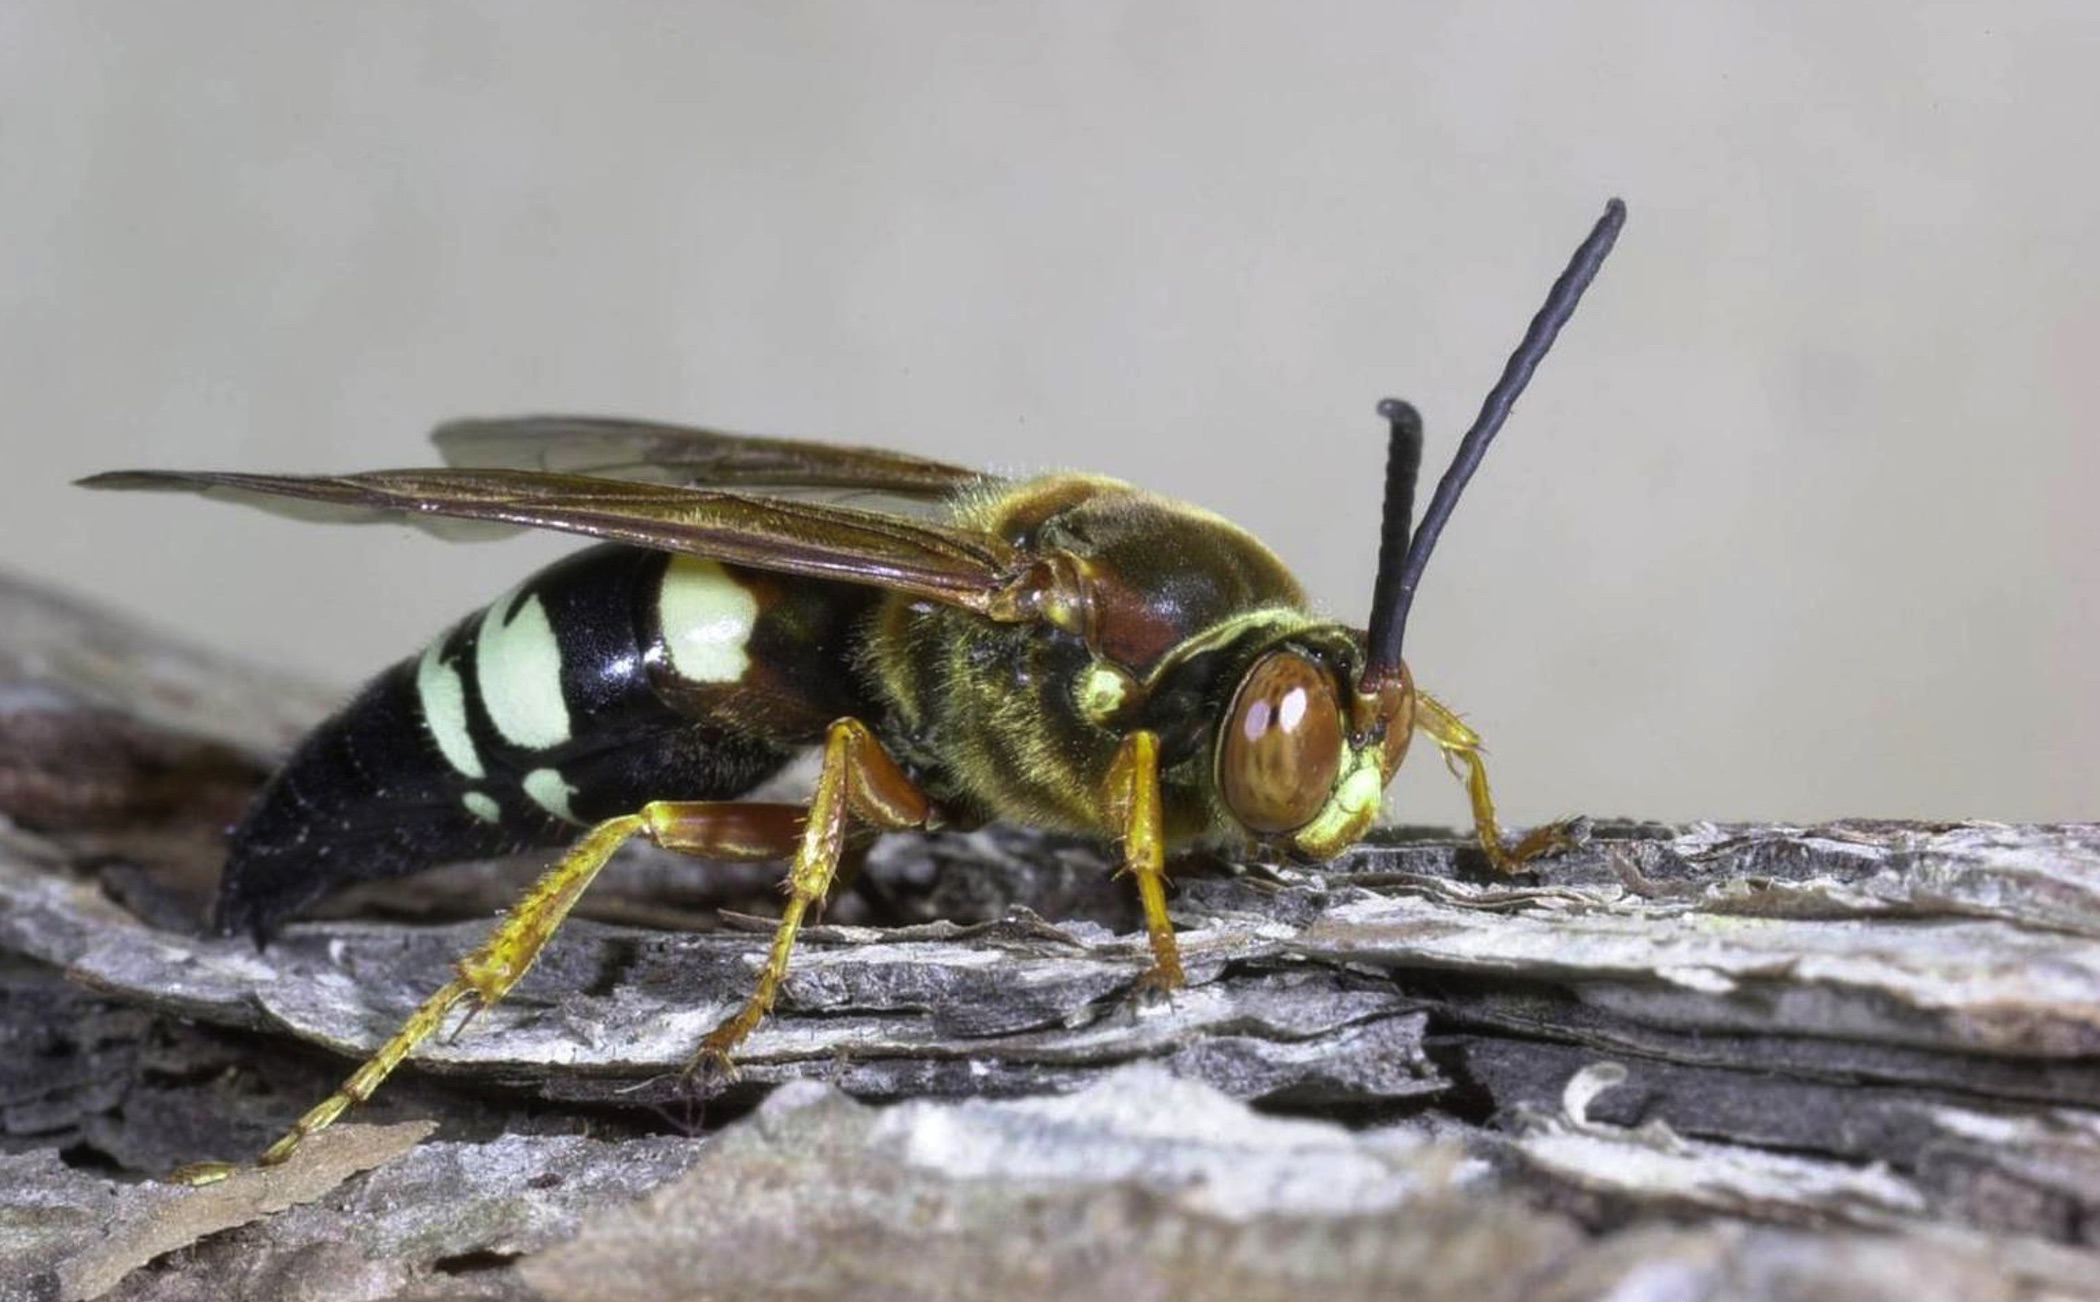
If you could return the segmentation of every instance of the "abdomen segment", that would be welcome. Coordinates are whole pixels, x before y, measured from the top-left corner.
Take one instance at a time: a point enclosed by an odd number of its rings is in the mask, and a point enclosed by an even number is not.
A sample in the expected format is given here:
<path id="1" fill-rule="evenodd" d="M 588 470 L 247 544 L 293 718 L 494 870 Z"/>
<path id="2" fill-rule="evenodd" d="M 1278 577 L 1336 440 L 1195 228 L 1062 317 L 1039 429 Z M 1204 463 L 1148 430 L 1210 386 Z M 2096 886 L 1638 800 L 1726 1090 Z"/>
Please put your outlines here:
<path id="1" fill-rule="evenodd" d="M 586 825 L 633 811 L 652 800 L 722 800 L 740 796 L 768 777 L 830 721 L 864 704 L 852 671 L 854 641 L 872 593 L 854 587 L 791 579 L 618 546 L 601 546 L 545 569 L 371 682 L 350 704 L 311 733 L 258 798 L 232 836 L 215 918 L 219 931 L 265 935 L 287 916 L 350 884 L 410 874 L 439 863 L 567 843 Z"/>

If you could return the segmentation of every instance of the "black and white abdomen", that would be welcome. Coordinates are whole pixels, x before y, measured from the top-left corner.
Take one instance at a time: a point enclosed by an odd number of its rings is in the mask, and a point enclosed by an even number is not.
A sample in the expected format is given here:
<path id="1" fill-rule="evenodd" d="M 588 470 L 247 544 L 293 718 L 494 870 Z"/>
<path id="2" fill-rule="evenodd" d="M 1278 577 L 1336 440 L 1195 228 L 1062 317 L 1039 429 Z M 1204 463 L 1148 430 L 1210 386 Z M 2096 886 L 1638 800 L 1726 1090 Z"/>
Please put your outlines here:
<path id="1" fill-rule="evenodd" d="M 606 545 L 580 552 L 536 574 L 371 682 L 350 704 L 311 733 L 263 791 L 232 836 L 216 915 L 220 931 L 265 934 L 286 916 L 350 884 L 414 873 L 435 864 L 565 843 L 590 823 L 632 812 L 652 800 L 711 800 L 737 798 L 770 776 L 832 720 L 864 705 L 852 666 L 860 625 L 875 596 L 868 590 L 738 569 L 701 559 Z"/>

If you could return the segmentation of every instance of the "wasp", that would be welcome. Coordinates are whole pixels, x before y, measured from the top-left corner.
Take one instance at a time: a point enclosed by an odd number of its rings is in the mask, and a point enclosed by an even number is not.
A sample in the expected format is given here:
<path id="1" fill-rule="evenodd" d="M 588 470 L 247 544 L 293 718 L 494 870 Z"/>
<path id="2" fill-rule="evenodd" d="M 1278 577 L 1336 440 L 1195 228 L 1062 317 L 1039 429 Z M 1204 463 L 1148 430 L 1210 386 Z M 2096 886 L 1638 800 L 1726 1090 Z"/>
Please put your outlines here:
<path id="1" fill-rule="evenodd" d="M 900 453 L 629 421 L 545 417 L 452 423 L 434 435 L 448 467 L 320 476 L 160 471 L 110 472 L 81 482 L 95 488 L 188 490 L 329 517 L 553 529 L 601 541 L 529 578 L 382 674 L 302 742 L 231 833 L 214 925 L 263 940 L 287 917 L 348 885 L 533 847 L 569 847 L 391 1038 L 259 1159 L 274 1165 L 372 1091 L 463 1004 L 469 1017 L 497 1002 L 520 980 L 617 848 L 635 837 L 706 859 L 786 860 L 786 903 L 753 989 L 701 1043 L 693 1065 L 729 1072 L 732 1053 L 772 1009 L 802 921 L 826 899 L 853 830 L 935 829 L 1006 820 L 1116 841 L 1143 908 L 1152 958 L 1139 986 L 1169 992 L 1185 980 L 1165 896 L 1168 852 L 1191 846 L 1323 862 L 1362 838 L 1419 730 L 1467 785 L 1481 850 L 1506 870 L 1562 844 L 1559 824 L 1505 845 L 1475 732 L 1415 684 L 1402 655 L 1407 617 L 1428 557 L 1471 474 L 1618 236 L 1626 212 L 1614 198 L 1554 285 L 1418 520 L 1412 519 L 1423 427 L 1413 407 L 1391 398 L 1378 406 L 1390 429 L 1377 578 L 1366 631 L 1318 618 L 1292 573 L 1252 535 L 1212 513 L 1105 477 L 1067 473 L 1011 480 Z M 821 758 L 806 805 L 741 798 L 810 749 Z M 229 1168 L 204 1163 L 187 1178 L 214 1179 Z M 872 493 L 895 509 L 850 503 Z"/>

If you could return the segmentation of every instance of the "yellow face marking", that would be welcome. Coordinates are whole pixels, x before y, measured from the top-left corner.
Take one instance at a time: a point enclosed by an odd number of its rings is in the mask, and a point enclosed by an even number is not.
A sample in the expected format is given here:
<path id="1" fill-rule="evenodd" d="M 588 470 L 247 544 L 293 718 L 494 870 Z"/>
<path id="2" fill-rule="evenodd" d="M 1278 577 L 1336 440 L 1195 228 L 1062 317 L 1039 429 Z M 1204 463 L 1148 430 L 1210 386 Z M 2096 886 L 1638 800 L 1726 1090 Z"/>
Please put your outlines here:
<path id="1" fill-rule="evenodd" d="M 480 821 L 494 824 L 500 821 L 501 811 L 497 802 L 491 797 L 481 791 L 469 791 L 462 798 L 462 802 L 467 810 Z"/>
<path id="2" fill-rule="evenodd" d="M 542 603 L 535 595 L 518 602 L 515 590 L 490 606 L 478 629 L 475 668 L 484 703 L 498 732 L 512 744 L 529 749 L 547 749 L 570 740 L 571 722 L 561 683 L 562 653 Z"/>
<path id="3" fill-rule="evenodd" d="M 1382 808 L 1385 780 L 1375 748 L 1366 747 L 1352 755 L 1348 768 L 1336 783 L 1332 795 L 1323 809 L 1312 821 L 1291 836 L 1300 850 L 1320 858 L 1330 858 L 1358 840 Z"/>
<path id="4" fill-rule="evenodd" d="M 660 623 L 672 670 L 689 681 L 726 683 L 738 681 L 750 665 L 748 641 L 759 612 L 757 598 L 716 562 L 683 555 L 673 557 L 666 568 L 659 596 Z"/>
<path id="5" fill-rule="evenodd" d="M 557 818 L 569 823 L 581 825 L 584 821 L 577 817 L 570 806 L 570 800 L 576 791 L 557 770 L 549 768 L 531 770 L 522 778 L 521 785 L 527 796 L 542 808 Z"/>
<path id="6" fill-rule="evenodd" d="M 456 771 L 469 778 L 480 779 L 485 773 L 469 730 L 463 683 L 457 670 L 443 658 L 442 648 L 446 637 L 442 635 L 426 648 L 418 662 L 416 684 L 419 703 L 427 727 L 446 762 Z"/>

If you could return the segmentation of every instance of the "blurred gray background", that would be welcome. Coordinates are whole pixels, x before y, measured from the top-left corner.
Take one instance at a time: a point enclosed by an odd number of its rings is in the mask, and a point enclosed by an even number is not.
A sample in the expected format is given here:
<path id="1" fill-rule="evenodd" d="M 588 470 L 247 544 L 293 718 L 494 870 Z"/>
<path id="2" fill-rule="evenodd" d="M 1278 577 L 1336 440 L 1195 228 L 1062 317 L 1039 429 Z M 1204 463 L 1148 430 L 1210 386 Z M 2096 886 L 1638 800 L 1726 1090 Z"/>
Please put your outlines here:
<path id="1" fill-rule="evenodd" d="M 1331 611 L 1360 622 L 1369 601 L 1386 392 L 1421 405 L 1439 466 L 1561 262 L 1611 193 L 1631 204 L 1627 235 L 1447 531 L 1411 628 L 1416 674 L 1486 733 L 1505 810 L 1522 822 L 1570 812 L 1726 818 L 1874 815 L 2090 818 L 2100 813 L 2100 438 L 2099 9 L 2080 0 L 2030 4 L 1505 4 L 82 5 L 5 0 L 0 13 L 0 380 L 7 404 L 0 564 L 84 591 L 205 641 L 348 688 L 568 544 L 552 539 L 451 547 L 401 529 L 318 528 L 181 497 L 93 495 L 66 487 L 76 475 L 128 465 L 323 471 L 424 463 L 426 427 L 443 416 L 573 409 L 871 442 L 1008 469 L 1083 466 L 1188 496 L 1267 537 Z M 1396 817 L 1464 822 L 1458 790 L 1425 755 L 1393 788 Z"/>

